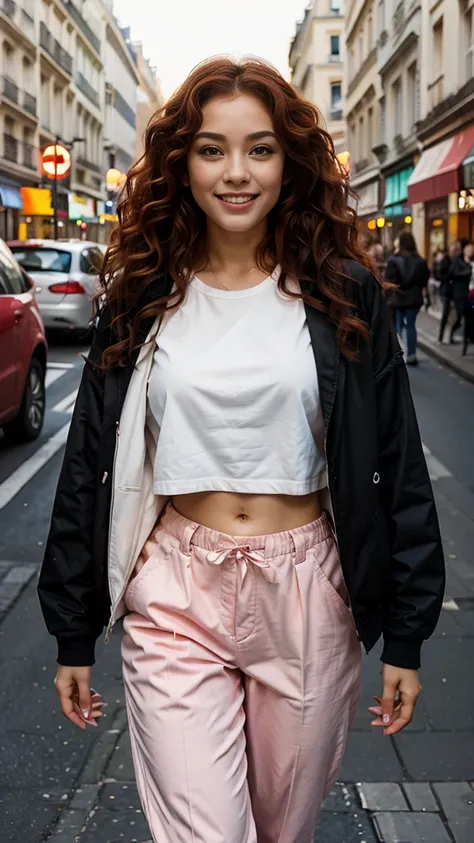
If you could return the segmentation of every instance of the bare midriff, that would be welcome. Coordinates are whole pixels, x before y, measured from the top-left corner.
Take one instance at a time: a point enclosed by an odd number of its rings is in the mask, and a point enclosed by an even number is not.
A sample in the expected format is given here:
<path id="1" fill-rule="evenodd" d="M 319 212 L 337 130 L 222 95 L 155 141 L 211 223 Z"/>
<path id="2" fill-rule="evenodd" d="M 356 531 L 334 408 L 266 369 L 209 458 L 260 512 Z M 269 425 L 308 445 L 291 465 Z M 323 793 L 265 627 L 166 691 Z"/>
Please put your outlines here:
<path id="1" fill-rule="evenodd" d="M 215 491 L 186 494 L 173 496 L 172 502 L 175 509 L 183 516 L 204 526 L 232 536 L 257 536 L 291 530 L 312 522 L 322 515 L 319 491 L 303 496 L 268 494 L 252 494 Z"/>

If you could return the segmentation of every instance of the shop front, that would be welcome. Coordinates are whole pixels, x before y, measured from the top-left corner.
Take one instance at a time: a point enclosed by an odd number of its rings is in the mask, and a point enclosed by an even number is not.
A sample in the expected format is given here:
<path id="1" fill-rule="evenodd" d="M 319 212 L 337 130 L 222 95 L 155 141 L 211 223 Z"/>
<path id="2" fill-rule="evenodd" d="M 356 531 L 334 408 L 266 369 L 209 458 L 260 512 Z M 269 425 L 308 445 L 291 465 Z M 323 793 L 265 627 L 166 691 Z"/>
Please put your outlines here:
<path id="1" fill-rule="evenodd" d="M 371 220 L 375 219 L 379 216 L 378 212 L 379 204 L 379 183 L 378 179 L 356 186 L 352 187 L 357 196 L 357 217 L 359 230 L 362 236 L 367 238 L 380 240 L 380 231 L 376 227 L 371 225 Z"/>
<path id="2" fill-rule="evenodd" d="M 449 208 L 448 197 L 441 198 L 425 202 L 425 246 L 426 258 L 430 265 L 438 249 L 444 250 L 448 247 L 449 241 Z"/>
<path id="3" fill-rule="evenodd" d="M 472 181 L 471 163 L 471 152 L 474 147 L 474 123 L 461 132 L 436 144 L 423 152 L 408 182 L 408 202 L 414 206 L 424 206 L 425 255 L 429 261 L 437 248 L 446 248 L 452 240 L 459 236 L 465 236 L 464 229 L 472 225 L 470 218 L 470 200 L 466 197 L 471 190 L 465 186 L 464 179 Z M 474 153 L 472 153 L 472 164 L 474 164 Z"/>
<path id="4" fill-rule="evenodd" d="M 19 216 L 22 204 L 20 190 L 20 185 L 11 180 L 3 176 L 0 179 L 0 238 L 7 240 L 13 240 L 17 238 L 18 232 Z"/>
<path id="5" fill-rule="evenodd" d="M 462 188 L 459 193 L 458 198 L 459 224 L 458 228 L 460 237 L 466 237 L 471 240 L 474 240 L 474 145 L 462 163 Z"/>
<path id="6" fill-rule="evenodd" d="M 408 202 L 408 182 L 415 166 L 411 163 L 399 170 L 391 173 L 385 177 L 385 199 L 384 203 L 385 231 L 385 244 L 387 248 L 391 249 L 395 239 L 399 236 L 402 231 L 411 231 L 412 217 L 412 210 L 411 206 Z"/>
<path id="7" fill-rule="evenodd" d="M 47 188 L 29 187 L 25 186 L 21 188 L 21 198 L 22 202 L 18 238 L 21 240 L 40 238 L 52 239 L 54 237 L 53 214 L 52 197 L 51 190 Z M 64 227 L 66 213 L 62 212 L 62 217 L 60 224 Z M 59 217 L 61 212 L 57 212 Z"/>
<path id="8" fill-rule="evenodd" d="M 98 241 L 98 235 L 99 221 L 96 204 L 97 200 L 91 197 L 70 192 L 68 196 L 68 236 L 83 239 Z"/>

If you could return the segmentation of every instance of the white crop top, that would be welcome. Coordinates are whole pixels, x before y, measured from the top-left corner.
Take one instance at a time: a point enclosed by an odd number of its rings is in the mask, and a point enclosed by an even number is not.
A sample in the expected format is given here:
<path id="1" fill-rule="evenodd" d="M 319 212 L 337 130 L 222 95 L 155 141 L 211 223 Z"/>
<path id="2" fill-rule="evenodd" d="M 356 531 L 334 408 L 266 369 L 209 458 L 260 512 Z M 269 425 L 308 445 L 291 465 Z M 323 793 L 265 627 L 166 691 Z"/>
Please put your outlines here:
<path id="1" fill-rule="evenodd" d="M 323 422 L 319 398 L 316 366 L 306 322 L 304 303 L 281 294 L 277 285 L 280 269 L 278 265 L 273 273 L 256 286 L 245 290 L 231 291 L 212 288 L 194 275 L 182 306 L 170 315 L 159 333 L 148 388 L 147 423 L 157 444 L 154 471 L 154 493 L 169 496 L 204 491 L 227 491 L 245 493 L 304 495 L 327 486 Z"/>

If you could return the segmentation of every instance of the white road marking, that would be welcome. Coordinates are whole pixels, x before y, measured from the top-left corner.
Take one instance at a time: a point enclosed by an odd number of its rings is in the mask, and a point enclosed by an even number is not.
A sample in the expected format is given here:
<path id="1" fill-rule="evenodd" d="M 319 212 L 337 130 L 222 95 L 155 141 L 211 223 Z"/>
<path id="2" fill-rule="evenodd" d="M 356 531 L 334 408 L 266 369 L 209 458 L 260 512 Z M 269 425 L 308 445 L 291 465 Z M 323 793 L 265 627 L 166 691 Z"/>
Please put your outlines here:
<path id="1" fill-rule="evenodd" d="M 69 420 L 61 429 L 48 440 L 29 458 L 2 483 L 0 485 L 0 510 L 4 508 L 15 496 L 55 454 L 66 442 L 70 424 Z"/>
<path id="2" fill-rule="evenodd" d="M 58 379 L 63 376 L 66 372 L 65 368 L 61 370 L 57 369 L 50 370 L 49 365 L 46 372 L 45 381 L 45 385 L 47 389 L 50 386 Z"/>
<path id="3" fill-rule="evenodd" d="M 53 412 L 61 412 L 63 413 L 68 412 L 72 413 L 77 396 L 78 390 L 76 389 L 68 395 L 55 405 L 52 409 Z"/>
<path id="4" fill-rule="evenodd" d="M 69 363 L 63 362 L 65 363 L 48 361 L 47 366 L 50 369 L 62 369 L 66 370 L 68 369 L 75 368 L 75 364 Z"/>
<path id="5" fill-rule="evenodd" d="M 423 449 L 425 456 L 430 477 L 431 480 L 437 480 L 444 477 L 449 477 L 453 476 L 449 469 L 442 464 L 431 452 L 423 442 Z"/>
<path id="6" fill-rule="evenodd" d="M 457 611 L 459 610 L 459 606 L 454 599 L 450 598 L 448 598 L 443 601 L 442 607 L 444 610 L 451 611 Z"/>

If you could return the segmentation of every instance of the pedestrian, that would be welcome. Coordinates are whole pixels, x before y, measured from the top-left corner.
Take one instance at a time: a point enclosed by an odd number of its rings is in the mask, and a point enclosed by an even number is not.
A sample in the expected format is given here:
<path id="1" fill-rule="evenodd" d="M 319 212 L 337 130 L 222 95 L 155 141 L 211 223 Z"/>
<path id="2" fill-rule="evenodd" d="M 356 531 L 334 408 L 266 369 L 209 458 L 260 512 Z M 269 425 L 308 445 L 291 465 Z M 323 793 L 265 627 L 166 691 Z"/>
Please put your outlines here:
<path id="1" fill-rule="evenodd" d="M 470 241 L 462 245 L 462 251 L 453 260 L 448 273 L 448 280 L 451 284 L 452 290 L 452 296 L 456 312 L 456 318 L 454 323 L 451 328 L 450 337 L 450 343 L 456 343 L 454 335 L 457 330 L 461 327 L 468 303 L 469 290 L 472 277 L 472 264 L 474 253 L 474 244 Z"/>
<path id="2" fill-rule="evenodd" d="M 438 340 L 439 344 L 443 343 L 445 330 L 447 325 L 452 304 L 453 298 L 453 287 L 450 272 L 453 262 L 456 258 L 462 256 L 463 250 L 465 246 L 469 241 L 464 238 L 459 238 L 451 243 L 448 251 L 437 264 L 437 278 L 440 282 L 439 292 L 442 302 L 442 312 Z"/>
<path id="3" fill-rule="evenodd" d="M 66 446 L 38 588 L 47 628 L 58 639 L 57 689 L 64 715 L 79 728 L 100 718 L 101 696 L 90 691 L 95 642 L 108 620 L 107 641 L 116 619 L 123 617 L 122 660 L 131 743 L 139 794 L 155 842 L 166 843 L 310 843 L 322 803 L 336 779 L 360 692 L 360 640 L 367 651 L 384 635 L 382 689 L 370 711 L 387 737 L 409 724 L 421 689 L 418 672 L 422 642 L 432 634 L 442 606 L 444 565 L 438 520 L 401 350 L 391 327 L 382 286 L 367 268 L 332 141 L 320 123 L 319 111 L 263 60 L 215 57 L 198 65 L 151 121 L 146 132 L 144 157 L 130 169 L 102 276 L 105 298 L 84 370 Z"/>
<path id="4" fill-rule="evenodd" d="M 402 339 L 404 330 L 406 330 L 407 344 L 407 355 L 406 362 L 410 365 L 417 365 L 417 340 L 416 321 L 418 313 L 422 305 L 430 274 L 426 260 L 418 254 L 414 237 L 410 232 L 402 232 L 399 237 L 399 252 L 388 259 L 385 277 L 386 281 L 397 285 L 398 289 L 391 294 L 391 303 L 396 311 L 396 325 L 398 334 Z"/>

